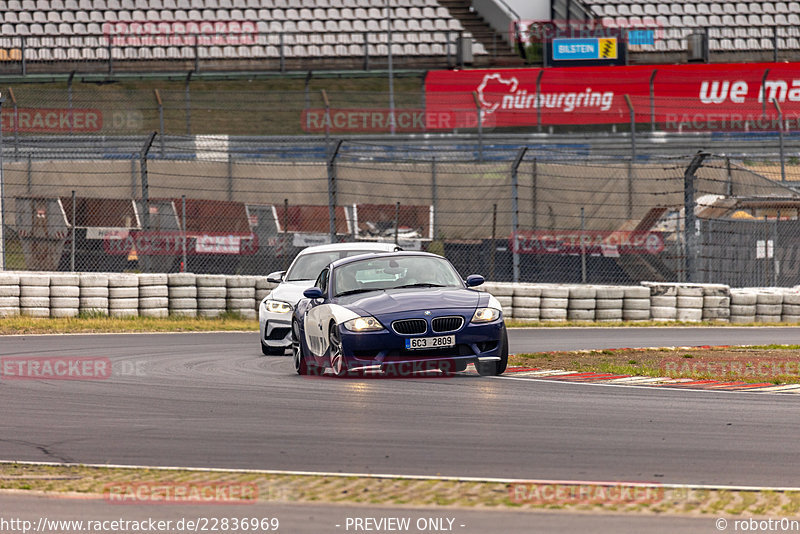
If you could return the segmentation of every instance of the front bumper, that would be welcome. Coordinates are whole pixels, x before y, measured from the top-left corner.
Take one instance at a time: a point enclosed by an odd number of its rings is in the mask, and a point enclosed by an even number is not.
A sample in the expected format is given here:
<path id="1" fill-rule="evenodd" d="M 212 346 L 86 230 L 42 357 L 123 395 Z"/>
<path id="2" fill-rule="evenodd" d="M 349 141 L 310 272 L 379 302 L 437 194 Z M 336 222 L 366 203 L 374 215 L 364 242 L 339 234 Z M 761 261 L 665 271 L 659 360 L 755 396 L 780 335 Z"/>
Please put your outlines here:
<path id="1" fill-rule="evenodd" d="M 277 314 L 264 311 L 262 303 L 260 313 L 260 335 L 262 344 L 273 349 L 287 349 L 291 348 L 292 339 L 291 328 L 291 322 L 292 314 Z"/>
<path id="2" fill-rule="evenodd" d="M 344 355 L 348 363 L 348 369 L 355 370 L 363 369 L 376 370 L 401 365 L 406 366 L 435 367 L 439 362 L 452 361 L 460 361 L 466 363 L 497 361 L 501 360 L 503 322 L 502 317 L 495 322 L 484 324 L 473 324 L 468 322 L 459 330 L 453 333 L 429 333 L 423 336 L 403 336 L 386 329 L 380 331 L 355 333 L 340 327 Z M 410 337 L 423 337 L 455 334 L 455 347 L 436 349 L 410 350 L 405 348 L 405 340 Z"/>

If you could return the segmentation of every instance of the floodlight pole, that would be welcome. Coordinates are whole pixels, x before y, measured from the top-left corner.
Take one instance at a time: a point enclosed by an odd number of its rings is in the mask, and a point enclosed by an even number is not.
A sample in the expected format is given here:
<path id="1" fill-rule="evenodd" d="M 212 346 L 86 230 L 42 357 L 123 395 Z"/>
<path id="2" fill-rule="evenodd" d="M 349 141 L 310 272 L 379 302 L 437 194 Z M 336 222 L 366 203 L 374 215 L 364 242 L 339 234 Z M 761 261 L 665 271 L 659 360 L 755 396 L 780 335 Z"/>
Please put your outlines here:
<path id="1" fill-rule="evenodd" d="M 5 198 L 4 189 L 3 166 L 3 153 L 2 130 L 2 122 L 0 119 L 0 271 L 6 270 L 6 250 L 4 238 L 5 214 Z M 0 115 L 2 112 L 2 105 L 5 101 L 5 97 L 0 93 Z"/>

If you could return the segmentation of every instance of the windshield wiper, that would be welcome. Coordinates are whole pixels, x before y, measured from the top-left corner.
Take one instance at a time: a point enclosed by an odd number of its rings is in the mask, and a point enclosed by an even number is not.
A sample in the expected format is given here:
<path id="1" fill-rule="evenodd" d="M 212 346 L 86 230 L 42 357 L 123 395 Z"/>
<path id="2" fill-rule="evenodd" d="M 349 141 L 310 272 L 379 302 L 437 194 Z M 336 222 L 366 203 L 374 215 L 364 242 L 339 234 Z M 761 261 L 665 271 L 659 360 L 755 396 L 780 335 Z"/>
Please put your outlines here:
<path id="1" fill-rule="evenodd" d="M 416 283 L 414 284 L 409 284 L 398 286 L 397 286 L 393 289 L 402 288 L 426 287 L 450 287 L 445 285 L 440 284 L 428 283 Z"/>

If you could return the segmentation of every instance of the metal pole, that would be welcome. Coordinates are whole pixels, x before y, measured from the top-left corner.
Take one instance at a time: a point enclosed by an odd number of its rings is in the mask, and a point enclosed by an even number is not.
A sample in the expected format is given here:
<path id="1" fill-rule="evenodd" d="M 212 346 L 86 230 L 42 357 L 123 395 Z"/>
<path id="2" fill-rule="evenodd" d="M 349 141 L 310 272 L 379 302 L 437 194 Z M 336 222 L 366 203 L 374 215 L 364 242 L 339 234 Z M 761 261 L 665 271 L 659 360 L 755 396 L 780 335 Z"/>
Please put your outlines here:
<path id="1" fill-rule="evenodd" d="M 438 230 L 438 199 L 437 176 L 437 171 L 436 158 L 433 156 L 431 164 L 432 188 L 432 207 L 433 211 L 432 216 L 432 239 L 438 239 L 439 235 Z"/>
<path id="2" fill-rule="evenodd" d="M 75 254 L 76 246 L 75 242 L 76 236 L 76 191 L 72 189 L 71 194 L 71 240 L 70 268 L 71 272 L 75 272 Z"/>
<path id="3" fill-rule="evenodd" d="M 181 221 L 182 231 L 182 265 L 181 272 L 187 272 L 188 268 L 187 261 L 187 246 L 186 223 L 186 196 L 184 193 L 181 198 L 181 207 L 182 217 Z"/>
<path id="4" fill-rule="evenodd" d="M 310 131 L 310 116 L 308 112 L 311 104 L 310 99 L 310 83 L 312 76 L 312 70 L 309 70 L 306 75 L 304 87 L 304 104 L 306 112 L 306 129 Z"/>
<path id="5" fill-rule="evenodd" d="M 193 71 L 189 71 L 186 78 L 185 85 L 185 107 L 186 131 L 187 135 L 191 135 L 191 115 L 190 92 L 190 83 Z"/>
<path id="6" fill-rule="evenodd" d="M 335 213 L 336 201 L 336 160 L 343 141 L 339 139 L 330 154 L 327 162 L 328 178 L 329 228 L 330 240 L 331 244 L 336 242 L 336 217 Z"/>
<path id="7" fill-rule="evenodd" d="M 154 89 L 154 93 L 156 100 L 158 108 L 159 117 L 160 147 L 160 152 L 162 159 L 165 154 L 164 127 L 164 122 L 163 103 L 159 93 L 158 89 Z"/>
<path id="8" fill-rule="evenodd" d="M 630 116 L 631 140 L 632 161 L 635 161 L 637 156 L 636 151 L 636 131 L 635 112 L 630 98 L 628 94 L 624 95 L 626 103 L 628 107 Z"/>
<path id="9" fill-rule="evenodd" d="M 778 287 L 779 267 L 777 258 L 778 236 L 778 226 L 781 218 L 781 214 L 780 210 L 777 210 L 777 216 L 773 225 L 773 237 L 772 258 L 773 262 L 772 269 L 773 274 L 772 287 Z"/>
<path id="10" fill-rule="evenodd" d="M 74 69 L 70 74 L 68 78 L 68 112 L 69 132 L 72 133 L 73 131 L 73 86 L 72 84 L 75 73 Z"/>
<path id="11" fill-rule="evenodd" d="M 4 183 L 3 160 L 2 124 L 0 120 L 0 270 L 6 270 L 6 253 L 4 227 L 5 229 L 5 204 Z M 5 101 L 5 97 L 0 94 L 0 116 L 2 112 L 2 105 Z"/>
<path id="12" fill-rule="evenodd" d="M 518 196 L 518 169 L 522 161 L 527 150 L 527 147 L 523 147 L 519 151 L 512 165 L 511 181 L 512 197 L 512 228 L 513 244 L 512 248 L 513 260 L 513 282 L 518 284 L 520 277 L 520 272 L 518 246 L 518 240 L 517 236 L 519 229 Z"/>
<path id="13" fill-rule="evenodd" d="M 394 242 L 396 246 L 398 243 L 399 224 L 399 220 L 400 202 L 396 202 L 395 211 L 395 217 L 394 224 L 395 222 Z"/>
<path id="14" fill-rule="evenodd" d="M 490 256 L 490 280 L 495 280 L 495 267 L 496 243 L 496 233 L 497 211 L 497 203 L 493 204 L 492 229 L 491 249 Z"/>
<path id="15" fill-rule="evenodd" d="M 585 233 L 585 208 L 581 207 L 580 217 L 581 219 L 581 235 L 580 239 L 581 245 L 581 279 L 584 284 L 587 282 L 587 274 L 586 255 L 584 235 Z"/>
<path id="16" fill-rule="evenodd" d="M 650 100 L 651 122 L 651 132 L 655 132 L 656 128 L 655 111 L 654 81 L 658 71 L 657 69 L 654 69 L 651 75 L 649 83 L 650 91 Z"/>
<path id="17" fill-rule="evenodd" d="M 776 98 L 772 98 L 772 102 L 778 112 L 779 126 L 778 130 L 779 134 L 779 151 L 781 171 L 781 182 L 786 183 L 785 163 L 784 148 L 784 132 L 783 134 L 784 125 L 783 116 L 781 107 Z"/>
<path id="18" fill-rule="evenodd" d="M 777 41 L 778 35 L 778 26 L 773 26 L 773 62 L 777 63 L 778 61 L 778 45 Z"/>
<path id="19" fill-rule="evenodd" d="M 537 158 L 534 158 L 532 164 L 532 191 L 531 195 L 532 205 L 532 209 L 531 213 L 532 219 L 532 229 L 536 229 L 538 226 L 538 215 L 537 211 L 538 197 L 538 192 L 537 188 L 538 184 L 538 163 Z"/>
<path id="20" fill-rule="evenodd" d="M 762 77 L 761 88 L 760 100 L 762 101 L 762 115 L 766 116 L 767 95 L 766 90 L 766 80 L 769 74 L 770 69 L 765 69 Z"/>
<path id="21" fill-rule="evenodd" d="M 538 72 L 536 83 L 536 94 L 535 98 L 537 117 L 537 130 L 540 134 L 542 131 L 542 124 L 541 101 L 541 79 L 544 72 L 544 68 Z M 543 42 L 544 45 L 544 39 Z"/>
<path id="22" fill-rule="evenodd" d="M 227 161 L 227 197 L 228 201 L 233 201 L 233 155 L 229 151 Z"/>
<path id="23" fill-rule="evenodd" d="M 284 33 L 279 33 L 279 64 L 280 72 L 283 73 L 285 72 L 285 44 Z"/>
<path id="24" fill-rule="evenodd" d="M 482 119 L 481 105 L 477 93 L 473 92 L 472 94 L 476 108 L 477 119 L 478 137 L 479 157 L 479 161 L 483 162 L 483 152 Z"/>
<path id="25" fill-rule="evenodd" d="M 676 282 L 681 282 L 681 260 L 682 256 L 681 251 L 681 234 L 680 213 L 680 209 L 675 211 L 676 222 L 675 237 L 676 235 L 675 244 L 675 268 Z"/>
<path id="26" fill-rule="evenodd" d="M 731 197 L 733 194 L 733 183 L 731 163 L 729 157 L 725 158 L 727 173 L 726 192 L 726 196 Z"/>
<path id="27" fill-rule="evenodd" d="M 289 253 L 288 252 L 288 227 L 289 223 L 288 216 L 288 198 L 284 198 L 283 227 L 283 236 L 280 237 L 283 241 L 283 270 L 287 270 L 288 268 Z"/>
<path id="28" fill-rule="evenodd" d="M 194 72 L 200 72 L 199 49 L 199 35 L 195 33 L 194 40 Z"/>
<path id="29" fill-rule="evenodd" d="M 327 95 L 326 91 L 322 88 L 321 93 L 322 97 L 325 108 L 325 129 L 326 147 L 329 143 L 330 127 L 331 123 L 330 108 L 330 104 Z"/>
<path id="30" fill-rule="evenodd" d="M 19 118 L 18 107 L 13 90 L 13 88 L 9 87 L 9 95 L 11 99 L 14 109 L 13 113 L 14 119 L 14 159 L 17 160 L 19 156 Z"/>
<path id="31" fill-rule="evenodd" d="M 698 152 L 686 170 L 684 176 L 684 205 L 685 217 L 684 240 L 686 251 L 686 267 L 685 280 L 688 282 L 696 281 L 695 264 L 695 256 L 697 245 L 697 236 L 696 219 L 694 211 L 695 203 L 694 199 L 695 191 L 694 183 L 696 170 L 700 168 L 704 160 L 709 154 L 702 152 Z"/>
<path id="32" fill-rule="evenodd" d="M 108 58 L 108 74 L 109 76 L 113 75 L 113 50 L 112 46 L 113 38 L 110 36 L 108 40 L 107 48 Z"/>
<path id="33" fill-rule="evenodd" d="M 26 37 L 22 35 L 21 40 L 21 53 L 22 57 L 21 62 L 21 73 L 23 77 L 27 75 L 27 70 L 26 47 Z"/>
<path id="34" fill-rule="evenodd" d="M 389 87 L 390 127 L 390 132 L 393 136 L 396 130 L 395 115 L 394 87 L 393 72 L 392 34 L 391 25 L 391 10 L 390 6 L 391 0 L 387 0 L 387 28 L 388 50 L 388 65 Z"/>
<path id="35" fill-rule="evenodd" d="M 157 134 L 154 130 L 146 140 L 140 153 L 140 167 L 142 198 L 142 214 L 143 232 L 149 231 L 150 224 L 149 201 L 149 190 L 147 164 L 147 159 L 148 153 Z M 149 271 L 149 266 L 148 255 L 143 255 L 145 272 Z"/>

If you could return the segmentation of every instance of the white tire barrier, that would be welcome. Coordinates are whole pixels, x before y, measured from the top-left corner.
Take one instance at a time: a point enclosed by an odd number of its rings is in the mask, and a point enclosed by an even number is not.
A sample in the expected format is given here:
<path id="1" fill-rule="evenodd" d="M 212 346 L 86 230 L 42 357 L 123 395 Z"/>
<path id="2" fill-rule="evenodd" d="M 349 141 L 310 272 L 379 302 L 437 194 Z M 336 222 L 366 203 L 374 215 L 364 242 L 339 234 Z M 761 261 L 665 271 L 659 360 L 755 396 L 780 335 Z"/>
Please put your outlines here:
<path id="1" fill-rule="evenodd" d="M 20 314 L 19 298 L 20 292 L 19 279 L 19 275 L 11 273 L 4 273 L 0 272 L 0 318 L 15 316 Z"/>
<path id="2" fill-rule="evenodd" d="M 224 275 L 197 275 L 196 279 L 196 283 L 198 290 L 198 310 L 197 315 L 200 317 L 211 318 L 220 316 L 226 312 L 226 301 L 225 297 L 227 293 L 226 278 Z M 202 293 L 207 290 L 211 293 L 221 295 L 217 297 L 208 297 L 202 296 Z"/>
<path id="3" fill-rule="evenodd" d="M 650 319 L 650 288 L 641 286 L 629 286 L 624 288 L 623 309 L 623 320 L 630 321 L 646 321 Z"/>
<path id="4" fill-rule="evenodd" d="M 229 312 L 239 315 L 247 319 L 256 319 L 256 302 L 255 295 L 256 277 L 252 276 L 232 276 L 227 278 L 226 282 L 227 292 L 227 298 L 226 307 Z"/>
<path id="5" fill-rule="evenodd" d="M 759 291 L 757 294 L 755 321 L 761 323 L 776 323 L 781 322 L 782 314 L 783 293 L 776 291 Z"/>
<path id="6" fill-rule="evenodd" d="M 80 297 L 79 312 L 84 314 L 108 315 L 108 276 L 104 274 L 86 273 L 81 273 L 79 281 Z"/>
<path id="7" fill-rule="evenodd" d="M 595 318 L 596 294 L 596 289 L 591 286 L 575 286 L 569 288 L 569 297 L 567 307 L 567 316 L 568 320 L 579 321 L 593 321 Z"/>
<path id="8" fill-rule="evenodd" d="M 137 317 L 139 314 L 139 277 L 134 274 L 120 274 L 117 273 L 108 275 L 109 296 L 108 301 L 109 315 L 116 317 Z"/>
<path id="9" fill-rule="evenodd" d="M 181 317 L 197 317 L 198 313 L 198 289 L 197 282 L 198 276 L 192 273 L 171 273 L 168 278 L 168 311 L 170 315 Z M 224 287 L 218 289 L 224 289 Z"/>
<path id="10" fill-rule="evenodd" d="M 159 273 L 151 274 L 139 274 L 138 301 L 138 313 L 140 317 L 157 318 L 163 318 L 169 316 L 168 301 L 168 275 L 165 273 Z"/>
<path id="11" fill-rule="evenodd" d="M 50 317 L 50 276 L 37 274 L 25 274 L 19 276 L 20 292 L 19 303 L 21 315 L 32 317 Z"/>

